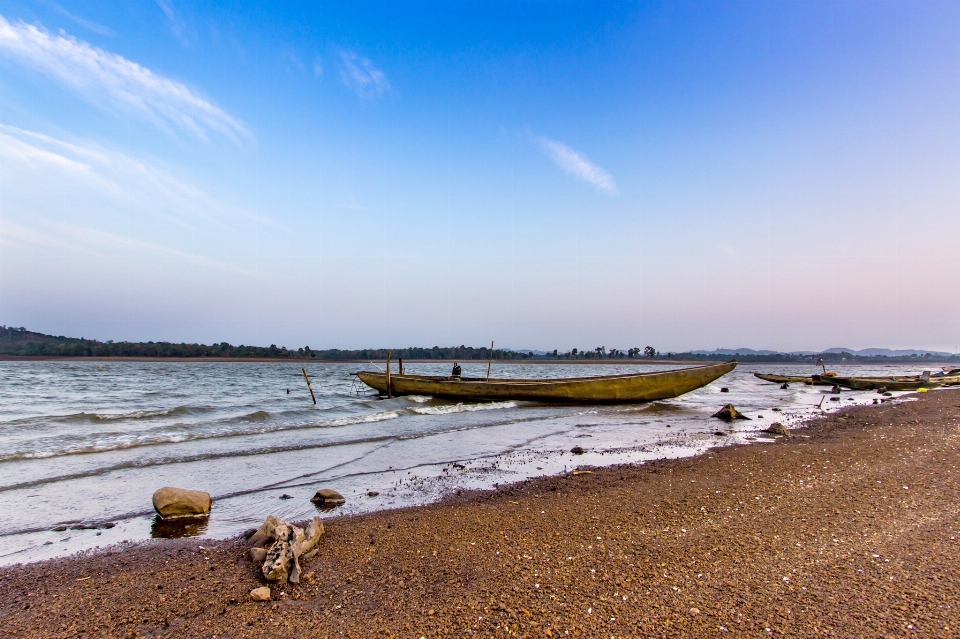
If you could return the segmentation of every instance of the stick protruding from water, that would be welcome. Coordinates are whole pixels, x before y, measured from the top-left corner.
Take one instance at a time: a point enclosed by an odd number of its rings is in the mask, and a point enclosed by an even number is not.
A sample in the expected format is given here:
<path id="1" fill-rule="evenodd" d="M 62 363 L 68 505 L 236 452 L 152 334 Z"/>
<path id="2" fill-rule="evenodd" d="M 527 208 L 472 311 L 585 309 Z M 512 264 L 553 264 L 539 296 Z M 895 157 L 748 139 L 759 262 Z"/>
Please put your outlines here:
<path id="1" fill-rule="evenodd" d="M 494 341 L 492 340 L 489 354 L 488 363 L 488 368 L 486 378 L 487 382 L 489 380 L 492 362 L 493 349 L 494 345 Z"/>
<path id="2" fill-rule="evenodd" d="M 386 361 L 386 382 L 387 398 L 390 399 L 392 398 L 391 377 L 391 369 L 390 362 L 393 350 L 388 350 Z"/>
<path id="3" fill-rule="evenodd" d="M 309 390 L 314 404 L 315 405 L 317 404 L 313 389 L 310 381 L 306 371 L 304 367 L 301 368 L 302 372 Z"/>

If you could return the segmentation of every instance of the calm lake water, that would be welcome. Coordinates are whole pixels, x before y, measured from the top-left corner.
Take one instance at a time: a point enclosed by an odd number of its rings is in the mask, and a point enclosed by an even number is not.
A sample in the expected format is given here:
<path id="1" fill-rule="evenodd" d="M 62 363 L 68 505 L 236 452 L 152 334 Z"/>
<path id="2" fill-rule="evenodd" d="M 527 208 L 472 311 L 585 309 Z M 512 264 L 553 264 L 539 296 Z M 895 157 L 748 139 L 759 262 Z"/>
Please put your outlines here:
<path id="1" fill-rule="evenodd" d="M 876 392 L 844 392 L 839 403 L 823 396 L 827 388 L 793 384 L 787 391 L 753 377 L 755 371 L 808 375 L 817 371 L 809 365 L 744 365 L 711 385 L 673 400 L 622 406 L 559 406 L 525 402 L 459 403 L 424 397 L 378 399 L 348 374 L 372 364 L 306 364 L 318 401 L 313 406 L 298 363 L 255 363 L 38 361 L 0 363 L 0 564 L 31 561 L 129 540 L 189 533 L 225 537 L 256 526 L 270 513 L 289 520 L 310 519 L 316 512 L 308 499 L 321 487 L 332 487 L 346 496 L 347 504 L 326 516 L 427 503 L 456 490 L 488 487 L 591 465 L 603 465 L 695 454 L 710 447 L 745 441 L 769 442 L 758 432 L 776 420 L 790 426 L 821 410 L 874 401 Z M 215 498 L 210 520 L 188 530 L 165 529 L 154 520 L 151 493 L 165 485 L 205 490 Z M 678 367 L 640 364 L 494 364 L 495 377 L 572 377 Z M 858 367 L 843 367 L 845 374 L 913 374 L 921 370 L 910 366 Z M 709 416 L 729 402 L 753 419 L 729 426 Z M 450 364 L 408 364 L 409 373 L 449 374 Z M 463 364 L 463 375 L 485 376 L 487 363 Z M 588 451 L 580 456 L 568 452 L 576 445 Z"/>

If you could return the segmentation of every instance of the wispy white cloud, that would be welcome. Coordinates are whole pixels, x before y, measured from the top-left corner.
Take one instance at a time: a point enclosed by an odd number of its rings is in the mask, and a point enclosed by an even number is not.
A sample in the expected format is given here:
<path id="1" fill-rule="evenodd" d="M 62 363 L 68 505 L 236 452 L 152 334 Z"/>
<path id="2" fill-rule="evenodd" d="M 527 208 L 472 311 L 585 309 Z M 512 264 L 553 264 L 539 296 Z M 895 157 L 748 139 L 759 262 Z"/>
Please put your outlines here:
<path id="1" fill-rule="evenodd" d="M 323 65 L 321 60 L 318 56 L 313 63 L 313 71 L 315 76 L 318 77 L 322 76 L 324 70 Z"/>
<path id="2" fill-rule="evenodd" d="M 296 54 L 292 51 L 287 51 L 284 55 L 287 61 L 295 67 L 299 71 L 303 71 L 305 67 L 303 63 Z"/>
<path id="3" fill-rule="evenodd" d="M 183 44 L 187 44 L 190 40 L 187 36 L 187 24 L 170 0 L 156 0 L 156 3 L 166 17 L 170 26 L 172 32 L 177 39 Z"/>
<path id="4" fill-rule="evenodd" d="M 223 239 L 232 234 L 263 234 L 264 227 L 283 228 L 270 219 L 247 210 L 241 205 L 232 205 L 176 177 L 168 170 L 92 144 L 65 141 L 40 133 L 0 124 L 0 191 L 4 194 L 0 222 L 0 244 L 11 247 L 31 245 L 51 250 L 63 250 L 100 255 L 122 252 L 156 256 L 229 272 L 251 274 L 248 269 L 211 254 L 222 251 Z M 213 247 L 210 255 L 202 247 Z M 216 238 L 212 243 L 199 238 Z"/>
<path id="5" fill-rule="evenodd" d="M 4 219 L 0 219 L 0 244 L 13 247 L 21 247 L 25 245 L 33 245 L 60 250 L 67 250 L 90 254 L 97 254 L 88 248 L 81 246 L 46 232 L 24 226 Z"/>
<path id="6" fill-rule="evenodd" d="M 62 193 L 70 193 L 72 202 L 92 202 L 95 209 L 134 212 L 141 217 L 159 217 L 190 229 L 202 220 L 226 228 L 241 219 L 283 230 L 281 226 L 271 219 L 237 206 L 231 206 L 175 176 L 168 170 L 92 144 L 68 142 L 40 133 L 0 124 L 0 189 L 7 197 L 6 215 L 17 208 L 9 203 L 15 199 L 34 211 L 57 210 Z"/>
<path id="7" fill-rule="evenodd" d="M 138 254 L 178 260 L 205 267 L 238 274 L 253 275 L 255 272 L 218 259 L 208 257 L 155 242 L 143 240 L 79 225 L 59 223 L 40 218 L 41 228 L 32 228 L 4 220 L 0 224 L 0 243 L 10 246 L 34 245 L 61 251 L 71 251 L 89 255 L 107 255 L 116 250 L 131 252 Z"/>
<path id="8" fill-rule="evenodd" d="M 208 130 L 219 132 L 235 142 L 251 136 L 241 123 L 182 83 L 165 77 L 119 55 L 107 52 L 68 35 L 54 35 L 42 28 L 22 22 L 12 24 L 0 15 L 0 52 L 50 77 L 93 104 L 134 113 L 165 129 L 171 124 L 206 140 Z"/>
<path id="9" fill-rule="evenodd" d="M 69 11 L 61 5 L 55 2 L 43 2 L 60 14 L 66 17 L 81 27 L 99 35 L 111 36 L 115 35 L 114 31 L 108 27 L 76 15 Z"/>
<path id="10" fill-rule="evenodd" d="M 354 53 L 348 52 L 341 52 L 341 77 L 345 85 L 351 88 L 360 98 L 365 99 L 377 97 L 390 89 L 391 87 L 384 73 L 375 67 L 369 59 L 361 57 Z"/>
<path id="11" fill-rule="evenodd" d="M 213 268 L 229 272 L 251 275 L 255 272 L 224 261 L 186 251 L 154 242 L 142 240 L 100 230 L 76 225 L 50 223 L 55 228 L 59 228 L 65 234 L 76 240 L 80 247 L 99 247 L 107 249 L 121 249 L 142 254 L 148 254 L 160 257 L 178 259 L 201 266 Z"/>
<path id="12" fill-rule="evenodd" d="M 730 246 L 718 243 L 716 244 L 717 248 L 724 252 L 732 257 L 738 257 L 738 253 L 736 249 Z"/>
<path id="13" fill-rule="evenodd" d="M 586 156 L 558 141 L 541 136 L 536 139 L 544 153 L 559 167 L 569 174 L 592 185 L 596 188 L 612 196 L 619 193 L 615 182 L 609 172 L 593 163 Z"/>

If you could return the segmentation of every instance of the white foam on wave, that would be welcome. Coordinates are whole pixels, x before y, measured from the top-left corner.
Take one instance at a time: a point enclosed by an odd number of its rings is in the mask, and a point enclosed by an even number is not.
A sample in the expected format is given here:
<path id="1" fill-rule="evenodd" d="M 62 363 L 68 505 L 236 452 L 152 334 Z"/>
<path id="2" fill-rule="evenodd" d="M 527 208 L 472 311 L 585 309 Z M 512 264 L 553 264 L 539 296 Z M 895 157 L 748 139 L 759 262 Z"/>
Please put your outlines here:
<path id="1" fill-rule="evenodd" d="M 60 416 L 55 416 L 50 418 L 57 420 L 85 420 L 102 421 L 131 420 L 158 417 L 164 417 L 199 409 L 192 407 L 178 406 L 172 408 L 149 410 L 140 410 L 132 412 L 122 413 L 82 413 Z"/>
<path id="2" fill-rule="evenodd" d="M 364 423 L 372 423 L 397 418 L 400 416 L 398 411 L 393 410 L 362 416 L 341 418 L 327 422 L 321 425 L 328 426 L 340 426 Z"/>
<path id="3" fill-rule="evenodd" d="M 171 410 L 144 410 L 130 413 L 110 414 L 109 413 L 103 414 L 96 413 L 86 414 L 84 416 L 91 419 L 98 419 L 104 421 L 127 419 L 137 419 L 144 418 L 165 416 L 171 413 Z"/>
<path id="4" fill-rule="evenodd" d="M 441 415 L 466 412 L 513 408 L 517 406 L 516 402 L 510 401 L 504 402 L 496 402 L 477 404 L 465 404 L 459 403 L 455 405 L 435 406 L 418 407 L 409 409 L 413 412 L 422 415 Z"/>
<path id="5" fill-rule="evenodd" d="M 432 398 L 429 396 L 412 395 L 408 395 L 404 398 L 417 403 L 425 403 Z"/>

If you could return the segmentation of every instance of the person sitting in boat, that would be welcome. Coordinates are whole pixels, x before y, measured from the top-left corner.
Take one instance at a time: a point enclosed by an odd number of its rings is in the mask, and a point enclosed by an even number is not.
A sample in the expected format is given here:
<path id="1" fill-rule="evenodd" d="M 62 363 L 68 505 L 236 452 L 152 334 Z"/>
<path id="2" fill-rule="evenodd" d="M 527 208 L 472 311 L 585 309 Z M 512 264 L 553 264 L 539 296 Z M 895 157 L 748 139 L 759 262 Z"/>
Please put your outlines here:
<path id="1" fill-rule="evenodd" d="M 455 379 L 459 379 L 461 376 L 461 368 L 459 364 L 455 362 L 453 368 L 452 372 L 451 377 Z"/>

